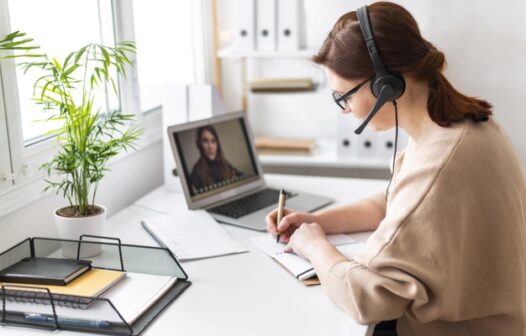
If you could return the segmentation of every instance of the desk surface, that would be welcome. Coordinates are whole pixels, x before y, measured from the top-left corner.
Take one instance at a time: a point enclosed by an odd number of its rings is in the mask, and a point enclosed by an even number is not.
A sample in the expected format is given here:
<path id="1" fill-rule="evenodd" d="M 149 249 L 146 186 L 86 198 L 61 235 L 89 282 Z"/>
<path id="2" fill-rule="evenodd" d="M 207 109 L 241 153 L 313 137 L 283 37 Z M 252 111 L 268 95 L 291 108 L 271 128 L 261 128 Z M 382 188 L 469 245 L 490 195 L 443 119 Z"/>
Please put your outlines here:
<path id="1" fill-rule="evenodd" d="M 235 255 L 185 262 L 181 264 L 193 285 L 166 309 L 143 334 L 147 336 L 160 335 L 212 335 L 216 336 L 259 335 L 371 335 L 373 327 L 358 324 L 338 309 L 327 297 L 320 286 L 306 287 L 250 242 L 250 238 L 264 233 L 224 225 L 228 232 L 248 248 L 251 252 Z M 151 245 L 158 245 L 140 226 L 141 219 L 176 211 L 187 211 L 183 195 L 178 193 L 167 193 L 160 187 L 109 219 L 106 235 L 120 237 L 124 243 Z M 340 204 L 356 200 L 386 187 L 386 182 L 382 181 L 334 178 L 304 177 L 286 175 L 267 175 L 267 181 L 270 186 L 313 192 L 333 197 Z M 16 336 L 55 334 L 36 330 L 12 327 L 0 327 L 0 334 Z M 365 241 L 368 233 L 354 234 L 355 239 Z M 60 335 L 81 335 L 81 333 L 61 331 Z"/>

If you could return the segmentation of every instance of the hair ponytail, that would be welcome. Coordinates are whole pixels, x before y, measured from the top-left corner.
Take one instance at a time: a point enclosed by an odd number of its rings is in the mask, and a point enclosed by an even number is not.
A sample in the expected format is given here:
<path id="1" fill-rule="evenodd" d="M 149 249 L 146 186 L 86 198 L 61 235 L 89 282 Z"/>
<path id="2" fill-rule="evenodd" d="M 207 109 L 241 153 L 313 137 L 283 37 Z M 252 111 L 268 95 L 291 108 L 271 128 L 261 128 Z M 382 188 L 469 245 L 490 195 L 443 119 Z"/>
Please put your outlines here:
<path id="1" fill-rule="evenodd" d="M 433 45 L 422 37 L 416 22 L 409 12 L 399 5 L 388 2 L 377 2 L 368 6 L 371 25 L 382 60 L 389 70 L 429 82 L 430 91 L 427 104 L 428 111 L 431 119 L 439 125 L 446 127 L 452 123 L 466 119 L 470 119 L 477 122 L 487 120 L 492 113 L 492 105 L 486 101 L 475 97 L 469 97 L 457 91 L 442 74 L 446 64 L 445 55 Z M 326 66 L 344 78 L 357 80 L 366 78 L 374 74 L 374 70 L 366 46 L 355 12 L 350 12 L 343 15 L 336 23 L 326 39 L 317 55 L 313 56 L 313 61 Z"/>
<path id="2" fill-rule="evenodd" d="M 492 105 L 486 101 L 475 97 L 469 97 L 457 91 L 441 73 L 438 73 L 437 78 L 430 82 L 430 92 L 427 105 L 430 118 L 439 125 L 445 127 L 454 122 L 466 119 L 470 119 L 476 122 L 487 121 L 489 117 L 492 113 L 491 109 Z"/>

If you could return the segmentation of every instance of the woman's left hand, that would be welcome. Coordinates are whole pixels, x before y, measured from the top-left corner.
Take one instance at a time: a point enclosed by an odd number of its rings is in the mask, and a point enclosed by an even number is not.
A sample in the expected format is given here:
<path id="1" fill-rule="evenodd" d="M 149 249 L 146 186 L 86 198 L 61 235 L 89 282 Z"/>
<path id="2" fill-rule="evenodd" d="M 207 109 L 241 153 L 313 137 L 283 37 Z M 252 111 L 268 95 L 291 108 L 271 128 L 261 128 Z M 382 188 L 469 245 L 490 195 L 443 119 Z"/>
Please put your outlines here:
<path id="1" fill-rule="evenodd" d="M 328 243 L 327 238 L 323 230 L 319 224 L 315 223 L 305 223 L 298 227 L 294 232 L 285 248 L 285 252 L 294 252 L 308 259 L 309 259 L 309 252 L 316 246 L 320 243 Z"/>

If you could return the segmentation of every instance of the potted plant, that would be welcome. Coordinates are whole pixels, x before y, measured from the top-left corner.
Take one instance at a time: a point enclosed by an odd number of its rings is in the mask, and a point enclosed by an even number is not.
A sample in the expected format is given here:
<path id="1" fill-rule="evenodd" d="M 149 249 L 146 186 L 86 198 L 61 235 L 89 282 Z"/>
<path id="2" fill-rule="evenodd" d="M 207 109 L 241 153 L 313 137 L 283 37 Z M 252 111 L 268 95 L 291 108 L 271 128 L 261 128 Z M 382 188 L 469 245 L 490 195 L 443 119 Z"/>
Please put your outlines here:
<path id="1" fill-rule="evenodd" d="M 132 64 L 128 56 L 135 51 L 135 44 L 131 42 L 121 42 L 113 46 L 108 46 L 92 43 L 70 53 L 61 61 L 42 53 L 39 46 L 24 33 L 17 31 L 8 35 L 0 41 L 0 50 L 8 50 L 14 52 L 3 58 L 15 58 L 20 69 L 25 73 L 29 71 L 39 72 L 33 87 L 33 101 L 40 105 L 46 115 L 45 121 L 55 121 L 61 125 L 48 133 L 54 135 L 59 145 L 58 153 L 40 167 L 47 174 L 45 191 L 51 189 L 62 194 L 69 205 L 56 210 L 54 214 L 59 236 L 65 239 L 79 239 L 80 234 L 102 235 L 107 212 L 105 207 L 96 203 L 97 186 L 108 170 L 107 165 L 109 160 L 123 150 L 135 149 L 134 145 L 140 134 L 140 129 L 128 126 L 134 115 L 125 114 L 120 111 L 102 111 L 98 104 L 100 97 L 98 89 L 108 86 L 112 88 L 113 93 L 118 97 L 118 91 L 116 81 L 119 75 L 124 77 L 127 65 Z M 63 248 L 63 254 L 76 257 L 76 244 L 68 250 Z M 96 249 L 89 253 L 88 254 L 97 253 Z"/>

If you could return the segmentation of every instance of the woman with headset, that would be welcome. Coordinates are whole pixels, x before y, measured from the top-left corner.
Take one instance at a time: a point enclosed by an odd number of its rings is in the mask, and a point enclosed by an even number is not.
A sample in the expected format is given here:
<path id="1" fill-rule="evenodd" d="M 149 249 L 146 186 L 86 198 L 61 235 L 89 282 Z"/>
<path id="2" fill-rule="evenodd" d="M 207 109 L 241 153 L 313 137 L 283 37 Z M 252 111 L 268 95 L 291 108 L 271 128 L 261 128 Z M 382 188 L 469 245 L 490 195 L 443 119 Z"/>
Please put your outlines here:
<path id="1" fill-rule="evenodd" d="M 370 324 L 393 319 L 398 335 L 526 335 L 526 189 L 522 170 L 509 140 L 492 116 L 491 104 L 481 99 L 467 96 L 457 91 L 443 75 L 445 55 L 423 38 L 413 17 L 402 7 L 393 3 L 378 2 L 344 15 L 337 21 L 313 61 L 323 66 L 333 91 L 333 98 L 344 112 L 365 120 L 358 133 L 367 125 L 376 132 L 400 126 L 410 137 L 407 148 L 396 156 L 391 183 L 386 192 L 349 205 L 312 214 L 288 210 L 280 223 L 276 223 L 276 210 L 267 216 L 267 228 L 274 236 L 279 232 L 285 248 L 309 259 L 329 297 L 358 322 Z M 367 243 L 367 251 L 350 261 L 340 253 L 326 240 L 326 234 L 374 230 Z M 378 335 L 396 335 L 395 331 L 374 331 Z"/>

